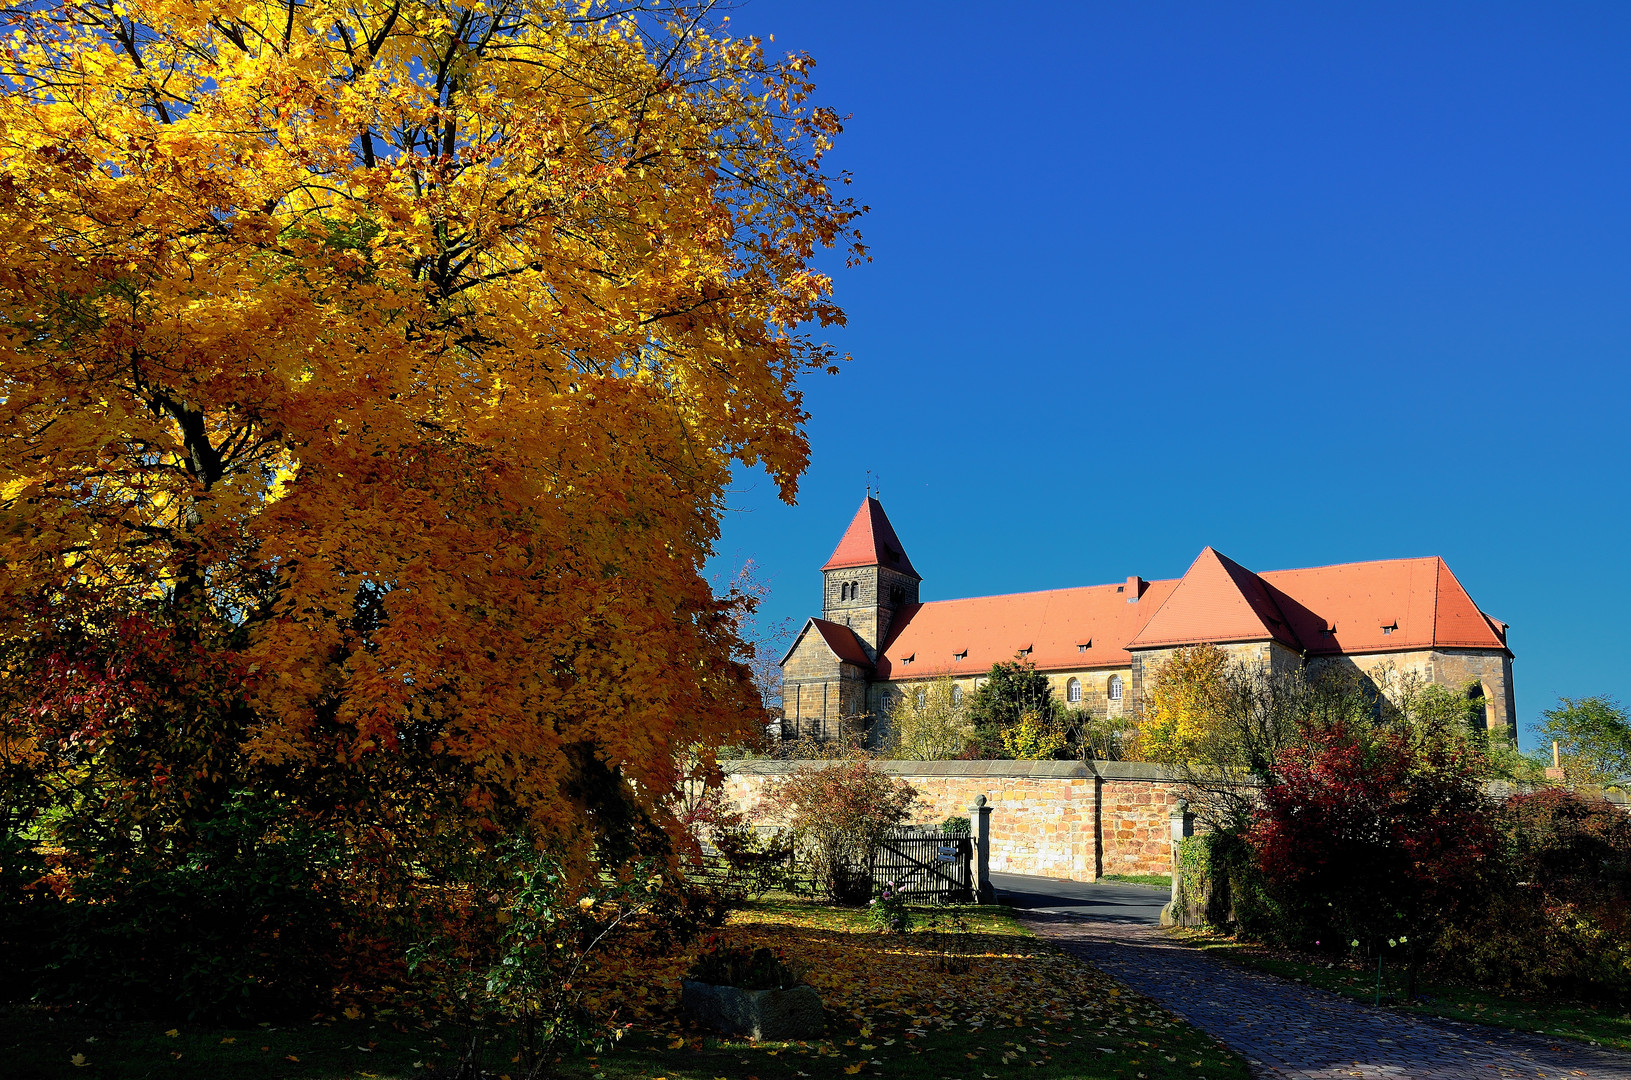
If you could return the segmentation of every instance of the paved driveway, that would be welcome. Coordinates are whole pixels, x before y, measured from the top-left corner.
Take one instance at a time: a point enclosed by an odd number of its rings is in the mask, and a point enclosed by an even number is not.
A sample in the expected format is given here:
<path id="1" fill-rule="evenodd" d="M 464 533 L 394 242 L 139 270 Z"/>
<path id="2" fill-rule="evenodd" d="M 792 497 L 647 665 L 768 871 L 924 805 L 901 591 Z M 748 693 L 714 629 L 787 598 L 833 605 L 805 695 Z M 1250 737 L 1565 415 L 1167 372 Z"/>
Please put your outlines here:
<path id="1" fill-rule="evenodd" d="M 1156 927 L 1166 891 L 1111 883 L 1089 885 L 1010 875 L 992 875 L 999 897 L 1015 904 L 1038 933 L 1083 958 L 1222 1041 L 1249 1061 L 1258 1077 L 1309 1080 L 1356 1076 L 1443 1080 L 1506 1077 L 1586 1077 L 1595 1080 L 1631 1080 L 1631 1057 L 1596 1049 L 1580 1043 L 1378 1009 L 1340 996 L 1225 963 L 1173 942 Z"/>
<path id="2" fill-rule="evenodd" d="M 1000 900 L 1017 908 L 1049 913 L 1088 917 L 1096 920 L 1157 927 L 1161 910 L 1170 897 L 1168 891 L 1145 886 L 1108 882 L 1090 884 L 1007 874 L 992 874 L 991 878 Z"/>

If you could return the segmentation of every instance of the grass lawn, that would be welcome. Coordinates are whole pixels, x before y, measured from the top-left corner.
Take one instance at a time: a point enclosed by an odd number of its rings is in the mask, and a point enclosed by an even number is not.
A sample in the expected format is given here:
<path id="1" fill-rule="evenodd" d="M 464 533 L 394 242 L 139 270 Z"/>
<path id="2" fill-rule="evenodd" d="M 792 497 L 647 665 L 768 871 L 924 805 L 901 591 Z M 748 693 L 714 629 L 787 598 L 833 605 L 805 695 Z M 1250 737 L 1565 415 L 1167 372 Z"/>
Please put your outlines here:
<path id="1" fill-rule="evenodd" d="M 1241 1059 L 1155 1005 L 1027 934 L 1004 908 L 972 908 L 962 932 L 881 935 L 864 928 L 861 913 L 781 899 L 738 912 L 719 936 L 736 944 L 774 946 L 809 965 L 809 981 L 821 991 L 828 1015 L 827 1038 L 806 1043 L 761 1043 L 719 1038 L 685 1023 L 678 1010 L 679 980 L 693 955 L 627 959 L 592 992 L 634 1025 L 616 1050 L 598 1057 L 566 1056 L 556 1068 L 568 1080 L 796 1080 L 866 1076 L 927 1080 L 987 1080 L 1020 1076 L 1045 1080 L 1167 1080 L 1178 1077 L 1247 1080 Z M 99 1023 L 26 1009 L 0 1014 L 0 1074 L 16 1079 L 71 1076 L 83 1080 L 201 1080 L 223 1076 L 288 1080 L 427 1080 L 456 1059 L 458 1028 L 338 1018 L 290 1027 L 259 1026 L 236 1031 Z M 510 1067 L 507 1052 L 496 1047 L 486 1066 L 496 1079 Z"/>
<path id="2" fill-rule="evenodd" d="M 1101 880 L 1150 886 L 1170 890 L 1171 886 L 1171 876 L 1166 874 L 1106 874 L 1099 876 Z"/>
<path id="3" fill-rule="evenodd" d="M 1401 1003 L 1405 978 L 1401 967 L 1383 968 L 1383 1003 L 1400 1010 L 1586 1041 L 1623 1050 L 1631 1050 L 1631 1013 L 1625 1006 L 1492 990 L 1483 988 L 1423 980 L 1417 991 L 1426 998 L 1409 1004 Z M 1198 930 L 1172 930 L 1174 936 L 1217 957 L 1368 1002 L 1375 1001 L 1377 977 L 1375 966 L 1335 963 L 1293 951 L 1273 949 Z"/>

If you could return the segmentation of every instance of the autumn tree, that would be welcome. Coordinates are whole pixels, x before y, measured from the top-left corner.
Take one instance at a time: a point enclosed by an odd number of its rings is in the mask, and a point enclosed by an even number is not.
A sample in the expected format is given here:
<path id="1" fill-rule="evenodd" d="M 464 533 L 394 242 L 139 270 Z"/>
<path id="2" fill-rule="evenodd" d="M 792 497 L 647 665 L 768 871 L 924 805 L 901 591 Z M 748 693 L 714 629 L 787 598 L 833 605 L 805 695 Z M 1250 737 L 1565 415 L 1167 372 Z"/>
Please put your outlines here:
<path id="1" fill-rule="evenodd" d="M 1500 845 L 1490 806 L 1481 791 L 1477 769 L 1462 740 L 1440 737 L 1417 742 L 1397 727 L 1354 726 L 1340 720 L 1280 752 L 1249 831 L 1269 894 L 1279 903 L 1278 937 L 1304 945 L 1321 942 L 1354 942 L 1373 956 L 1388 941 L 1409 959 L 1409 996 L 1414 996 L 1416 977 L 1436 940 L 1475 909 L 1489 888 Z"/>
<path id="2" fill-rule="evenodd" d="M 523 830 L 537 837 L 660 838 L 684 749 L 739 740 L 763 722 L 728 598 L 714 598 L 703 575 L 732 466 L 762 466 L 790 501 L 809 454 L 796 378 L 838 359 L 802 327 L 843 320 L 813 254 L 833 245 L 863 259 L 852 207 L 822 165 L 839 118 L 812 103 L 808 57 L 768 58 L 757 40 L 710 29 L 696 10 L 553 1 L 89 0 L 10 8 L 0 124 L 0 624 L 9 828 L 51 809 L 57 823 L 162 856 L 201 842 L 199 828 L 243 789 L 259 790 L 402 862 L 414 836 L 467 842 Z"/>
<path id="3" fill-rule="evenodd" d="M 1206 644 L 1177 650 L 1155 672 L 1144 703 L 1138 739 L 1143 756 L 1173 769 L 1184 782 L 1186 793 L 1197 814 L 1215 829 L 1241 829 L 1251 817 L 1257 804 L 1257 786 L 1272 779 L 1285 750 L 1305 745 L 1310 737 L 1341 724 L 1367 725 L 1380 715 L 1381 691 L 1353 670 L 1339 667 L 1276 669 L 1266 662 L 1231 660 L 1222 649 Z"/>
<path id="4" fill-rule="evenodd" d="M 973 734 L 973 728 L 967 718 L 967 706 L 958 692 L 954 681 L 948 676 L 906 686 L 889 707 L 885 717 L 885 751 L 888 757 L 907 760 L 953 760 L 963 755 Z"/>
<path id="5" fill-rule="evenodd" d="M 1176 650 L 1155 669 L 1145 696 L 1139 727 L 1140 751 L 1155 761 L 1174 764 L 1195 758 L 1206 734 L 1216 726 L 1229 662 L 1227 654 L 1215 645 L 1202 644 Z"/>
<path id="6" fill-rule="evenodd" d="M 1561 698 L 1553 708 L 1544 710 L 1539 735 L 1545 749 L 1550 742 L 1557 741 L 1566 776 L 1573 782 L 1625 786 L 1631 783 L 1631 713 L 1614 699 L 1606 696 L 1594 696 L 1579 699 Z"/>
<path id="7" fill-rule="evenodd" d="M 1053 735 L 1063 735 L 1065 727 L 1064 706 L 1054 694 L 1046 675 L 1037 671 L 1035 665 L 1019 656 L 1014 661 L 997 662 L 981 680 L 967 708 L 968 720 L 974 725 L 976 746 L 985 756 L 997 758 L 1013 755 L 1004 740 L 1004 732 L 1017 726 L 1027 716 L 1033 732 L 1021 739 L 1026 748 L 1035 748 L 1037 738 L 1047 739 L 1051 746 Z"/>

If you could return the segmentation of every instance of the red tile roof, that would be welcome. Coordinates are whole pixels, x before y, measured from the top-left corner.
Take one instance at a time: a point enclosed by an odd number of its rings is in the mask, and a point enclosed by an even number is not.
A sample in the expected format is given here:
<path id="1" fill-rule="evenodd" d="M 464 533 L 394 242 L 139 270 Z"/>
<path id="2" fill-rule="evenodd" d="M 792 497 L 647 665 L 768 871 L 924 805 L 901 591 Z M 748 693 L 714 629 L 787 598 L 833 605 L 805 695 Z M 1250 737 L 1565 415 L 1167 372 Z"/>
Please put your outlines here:
<path id="1" fill-rule="evenodd" d="M 1482 613 L 1440 557 L 1425 557 L 1268 572 L 1259 575 L 1275 594 L 1304 648 L 1312 654 L 1364 653 L 1439 646 L 1505 649 L 1505 626 Z"/>
<path id="2" fill-rule="evenodd" d="M 1199 555 L 1168 598 L 1127 645 L 1128 649 L 1185 645 L 1203 642 L 1217 643 L 1274 640 L 1299 650 L 1297 639 L 1260 577 L 1207 546 Z"/>
<path id="3" fill-rule="evenodd" d="M 880 503 L 869 495 L 863 502 L 830 558 L 822 567 L 823 571 L 844 568 L 880 565 L 921 579 L 911 564 Z"/>
<path id="4" fill-rule="evenodd" d="M 1030 646 L 1028 660 L 1044 671 L 1128 666 L 1130 649 L 1212 642 L 1275 640 L 1308 654 L 1349 654 L 1438 647 L 1506 649 L 1506 626 L 1482 612 L 1438 557 L 1367 562 L 1256 574 L 1207 547 L 1182 579 L 1148 582 L 1138 603 L 1129 603 L 1126 585 L 1105 585 L 920 604 L 900 611 L 875 665 L 879 679 L 979 674 Z"/>
<path id="5" fill-rule="evenodd" d="M 815 629 L 839 660 L 865 667 L 873 666 L 872 660 L 868 658 L 864 647 L 852 629 L 844 625 L 812 617 L 795 637 L 793 643 L 779 663 L 784 664 L 811 628 Z"/>
<path id="6" fill-rule="evenodd" d="M 877 661 L 878 678 L 889 679 L 984 673 L 996 662 L 1013 660 L 1018 649 L 1032 648 L 1026 659 L 1042 670 L 1127 666 L 1131 659 L 1124 646 L 1178 583 L 1171 580 L 1146 583 L 1142 597 L 1132 604 L 1124 583 L 980 598 L 930 602 L 903 609 L 894 619 L 891 635 Z"/>

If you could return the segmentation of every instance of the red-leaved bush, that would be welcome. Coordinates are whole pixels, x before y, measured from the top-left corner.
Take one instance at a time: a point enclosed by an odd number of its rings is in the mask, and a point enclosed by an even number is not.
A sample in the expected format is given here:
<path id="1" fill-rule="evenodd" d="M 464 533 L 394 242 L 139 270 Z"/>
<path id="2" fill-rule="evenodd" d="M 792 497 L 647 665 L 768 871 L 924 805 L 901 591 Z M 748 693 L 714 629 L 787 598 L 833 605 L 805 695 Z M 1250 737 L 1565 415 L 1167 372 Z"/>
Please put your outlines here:
<path id="1" fill-rule="evenodd" d="M 871 863 L 885 830 L 905 822 L 916 802 L 917 792 L 908 782 L 884 774 L 864 758 L 857 757 L 829 762 L 807 762 L 765 792 L 770 809 L 792 827 L 811 866 L 817 886 L 834 902 L 863 904 L 872 896 Z"/>
<path id="2" fill-rule="evenodd" d="M 1499 848 L 1498 834 L 1473 766 L 1464 750 L 1448 740 L 1417 742 L 1402 732 L 1336 726 L 1281 754 L 1250 833 L 1269 894 L 1286 918 L 1281 932 L 1306 944 L 1350 945 L 1410 956 L 1412 979 L 1433 941 L 1477 902 L 1486 865 Z"/>

